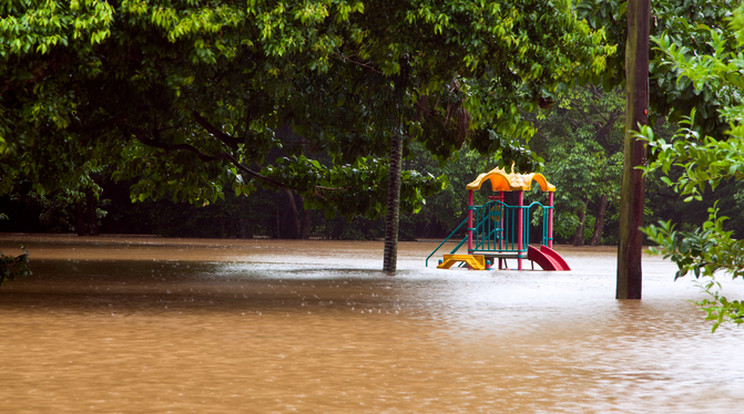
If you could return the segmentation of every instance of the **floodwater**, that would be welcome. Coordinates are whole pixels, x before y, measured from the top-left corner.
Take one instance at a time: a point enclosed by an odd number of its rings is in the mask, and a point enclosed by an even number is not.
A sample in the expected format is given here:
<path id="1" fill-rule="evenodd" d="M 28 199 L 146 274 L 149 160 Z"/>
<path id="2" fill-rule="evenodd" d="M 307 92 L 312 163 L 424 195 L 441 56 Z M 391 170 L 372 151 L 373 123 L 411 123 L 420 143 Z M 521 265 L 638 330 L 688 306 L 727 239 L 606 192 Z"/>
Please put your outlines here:
<path id="1" fill-rule="evenodd" d="M 656 257 L 645 257 L 643 301 L 615 301 L 614 248 L 577 249 L 557 247 L 573 268 L 571 272 L 439 270 L 423 261 L 437 242 L 400 243 L 398 272 L 394 277 L 381 272 L 382 242 L 235 240 L 198 240 L 127 237 L 82 238 L 63 236 L 0 235 L 0 250 L 11 255 L 22 241 L 30 250 L 35 275 L 0 287 L 0 413 L 290 413 L 410 413 L 736 413 L 744 408 L 744 329 L 725 324 L 714 333 L 702 313 L 687 301 L 704 297 L 691 279 L 673 280 L 674 266 Z M 744 298 L 744 282 L 731 280 L 723 285 L 730 298 Z"/>

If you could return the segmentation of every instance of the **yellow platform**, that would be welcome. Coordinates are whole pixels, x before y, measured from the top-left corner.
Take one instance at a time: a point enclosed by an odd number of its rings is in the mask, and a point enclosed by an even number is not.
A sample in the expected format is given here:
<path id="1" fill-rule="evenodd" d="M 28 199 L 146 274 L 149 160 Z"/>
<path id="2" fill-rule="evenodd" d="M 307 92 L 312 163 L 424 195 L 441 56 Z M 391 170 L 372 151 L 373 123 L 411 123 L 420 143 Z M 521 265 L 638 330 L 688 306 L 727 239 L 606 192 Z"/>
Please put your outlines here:
<path id="1" fill-rule="evenodd" d="M 460 262 L 464 262 L 468 265 L 470 269 L 477 270 L 486 270 L 486 264 L 484 255 L 456 254 L 445 254 L 442 262 L 436 267 L 443 269 L 448 269 L 456 263 Z"/>

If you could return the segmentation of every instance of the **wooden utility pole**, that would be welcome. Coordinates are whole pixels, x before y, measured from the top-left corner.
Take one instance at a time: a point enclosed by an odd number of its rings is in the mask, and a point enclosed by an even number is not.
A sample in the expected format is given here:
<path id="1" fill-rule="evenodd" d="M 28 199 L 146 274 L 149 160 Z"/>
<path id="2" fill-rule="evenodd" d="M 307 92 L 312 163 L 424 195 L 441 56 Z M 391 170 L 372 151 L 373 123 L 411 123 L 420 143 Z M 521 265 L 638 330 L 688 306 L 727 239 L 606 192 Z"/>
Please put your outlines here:
<path id="1" fill-rule="evenodd" d="M 628 0 L 627 20 L 628 18 L 625 65 L 626 119 L 624 145 L 624 161 L 619 224 L 619 243 L 617 261 L 617 280 L 616 299 L 640 299 L 642 292 L 642 274 L 641 261 L 643 237 L 640 228 L 643 223 L 643 212 L 645 193 L 643 173 L 635 167 L 644 165 L 646 158 L 645 143 L 636 139 L 633 135 L 640 125 L 646 125 L 648 118 L 648 96 L 650 0 Z"/>

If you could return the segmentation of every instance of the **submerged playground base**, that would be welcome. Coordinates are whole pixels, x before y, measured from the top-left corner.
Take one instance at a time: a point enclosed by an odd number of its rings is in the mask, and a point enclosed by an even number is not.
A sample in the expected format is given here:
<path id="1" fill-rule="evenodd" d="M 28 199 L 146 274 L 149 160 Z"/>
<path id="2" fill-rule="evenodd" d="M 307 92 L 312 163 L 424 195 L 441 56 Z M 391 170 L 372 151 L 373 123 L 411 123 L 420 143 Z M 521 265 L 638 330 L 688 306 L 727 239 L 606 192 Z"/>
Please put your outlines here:
<path id="1" fill-rule="evenodd" d="M 497 258 L 499 262 L 499 269 L 507 268 L 506 263 L 506 258 L 512 258 L 516 257 L 512 255 L 499 256 L 495 254 L 491 256 L 487 256 L 483 254 L 444 254 L 437 267 L 444 269 L 448 269 L 457 264 L 467 267 L 474 270 L 486 270 L 491 269 Z M 534 264 L 538 264 L 543 270 L 556 271 L 568 271 L 570 268 L 566 261 L 554 250 L 542 244 L 539 249 L 532 246 L 528 246 L 526 258 Z"/>

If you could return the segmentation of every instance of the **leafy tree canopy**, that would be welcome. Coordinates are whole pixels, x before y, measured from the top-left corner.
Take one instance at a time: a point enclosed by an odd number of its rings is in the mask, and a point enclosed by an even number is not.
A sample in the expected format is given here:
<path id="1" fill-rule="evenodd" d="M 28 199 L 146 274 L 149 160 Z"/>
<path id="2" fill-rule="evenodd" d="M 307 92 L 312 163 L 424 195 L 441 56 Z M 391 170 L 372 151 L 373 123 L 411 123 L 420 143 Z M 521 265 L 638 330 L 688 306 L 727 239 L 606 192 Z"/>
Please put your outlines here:
<path id="1" fill-rule="evenodd" d="M 0 192 L 12 192 L 21 180 L 32 183 L 35 192 L 42 194 L 62 188 L 72 191 L 96 190 L 95 174 L 109 174 L 117 179 L 135 180 L 132 197 L 137 200 L 171 195 L 175 200 L 204 204 L 219 198 L 225 185 L 247 195 L 259 185 L 281 186 L 303 192 L 307 204 L 346 214 L 374 216 L 382 210 L 387 177 L 386 151 L 391 135 L 398 130 L 443 158 L 461 145 L 466 134 L 479 151 L 503 154 L 505 163 L 513 159 L 521 169 L 533 169 L 537 161 L 524 146 L 535 129 L 521 115 L 548 103 L 572 84 L 602 71 L 614 49 L 604 45 L 604 34 L 575 17 L 569 0 L 501 2 L 469 1 L 425 2 L 314 0 L 298 2 L 252 1 L 99 0 L 59 1 L 11 0 L 0 5 Z M 416 210 L 423 196 L 441 188 L 442 183 L 425 173 L 403 173 L 404 209 Z"/>

